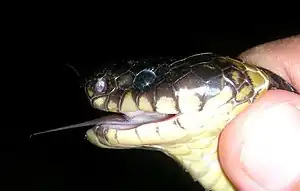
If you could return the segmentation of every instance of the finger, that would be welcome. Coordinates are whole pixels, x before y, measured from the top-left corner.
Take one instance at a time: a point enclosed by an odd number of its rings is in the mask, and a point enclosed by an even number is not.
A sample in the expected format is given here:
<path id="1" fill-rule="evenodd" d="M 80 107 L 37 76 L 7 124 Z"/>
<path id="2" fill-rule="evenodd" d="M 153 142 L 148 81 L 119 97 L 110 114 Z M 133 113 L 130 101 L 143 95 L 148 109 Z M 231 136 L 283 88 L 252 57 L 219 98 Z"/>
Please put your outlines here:
<path id="1" fill-rule="evenodd" d="M 292 83 L 297 90 L 300 91 L 300 34 L 292 37 L 278 40 L 261 45 L 259 45 L 249 50 L 242 53 L 239 57 L 244 60 L 251 63 L 261 66 L 274 72 L 278 74 L 291 83 Z"/>
<path id="2" fill-rule="evenodd" d="M 222 166 L 225 172 L 238 190 L 248 191 L 259 190 L 275 190 L 286 191 L 299 190 L 300 186 L 300 154 L 299 150 L 300 146 L 300 96 L 293 93 L 279 90 L 271 90 L 263 97 L 249 107 L 249 109 L 241 114 L 226 127 L 222 133 L 219 146 L 220 160 Z"/>

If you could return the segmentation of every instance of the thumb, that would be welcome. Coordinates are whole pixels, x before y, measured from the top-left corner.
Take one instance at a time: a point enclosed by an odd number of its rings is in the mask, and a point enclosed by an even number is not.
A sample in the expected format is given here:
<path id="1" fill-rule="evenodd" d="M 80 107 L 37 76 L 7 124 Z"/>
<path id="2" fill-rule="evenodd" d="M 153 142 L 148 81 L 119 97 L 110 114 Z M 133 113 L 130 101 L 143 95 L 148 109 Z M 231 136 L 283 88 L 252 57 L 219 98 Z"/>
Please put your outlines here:
<path id="1" fill-rule="evenodd" d="M 274 90 L 267 93 L 253 104 L 245 112 L 241 114 L 226 127 L 222 133 L 219 146 L 220 154 L 220 161 L 225 172 L 238 190 L 248 191 L 258 190 L 279 191 L 289 191 L 300 190 L 300 122 L 300 96 L 290 92 Z"/>

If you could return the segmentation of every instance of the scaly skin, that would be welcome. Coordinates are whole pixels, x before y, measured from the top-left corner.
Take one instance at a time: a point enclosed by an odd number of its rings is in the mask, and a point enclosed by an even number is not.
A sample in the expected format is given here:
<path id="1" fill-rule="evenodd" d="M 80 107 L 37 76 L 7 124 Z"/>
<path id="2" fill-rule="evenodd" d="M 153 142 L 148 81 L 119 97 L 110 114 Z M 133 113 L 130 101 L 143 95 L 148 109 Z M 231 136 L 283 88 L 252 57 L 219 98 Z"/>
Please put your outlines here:
<path id="1" fill-rule="evenodd" d="M 159 122 L 146 123 L 132 129 L 117 129 L 96 127 L 87 131 L 87 137 L 90 142 L 102 148 L 120 149 L 131 148 L 151 149 L 160 150 L 181 164 L 186 171 L 207 190 L 222 191 L 236 190 L 223 173 L 220 165 L 217 152 L 219 135 L 224 127 L 241 112 L 257 99 L 270 89 L 282 89 L 296 93 L 295 89 L 281 78 L 267 70 L 227 57 L 223 57 L 208 53 L 196 55 L 174 62 L 169 65 L 165 64 L 155 66 L 155 74 L 164 71 L 164 79 L 152 82 L 149 87 L 137 89 L 138 82 L 133 80 L 139 75 L 134 65 L 128 71 L 110 71 L 102 75 L 111 84 L 101 93 L 95 91 L 95 81 L 87 82 L 86 91 L 94 107 L 105 111 L 122 112 L 143 111 L 170 114 L 177 114 L 173 117 Z M 119 87 L 121 79 L 131 85 L 126 89 Z"/>

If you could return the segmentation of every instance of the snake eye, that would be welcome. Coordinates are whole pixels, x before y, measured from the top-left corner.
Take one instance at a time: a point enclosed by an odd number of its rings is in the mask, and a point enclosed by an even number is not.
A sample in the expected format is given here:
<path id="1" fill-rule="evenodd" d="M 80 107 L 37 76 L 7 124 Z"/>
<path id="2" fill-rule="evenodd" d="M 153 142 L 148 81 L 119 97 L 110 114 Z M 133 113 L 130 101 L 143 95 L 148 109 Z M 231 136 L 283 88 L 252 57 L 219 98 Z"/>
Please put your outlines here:
<path id="1" fill-rule="evenodd" d="M 155 73 L 150 69 L 145 69 L 143 70 L 137 74 L 133 82 L 133 86 L 140 91 L 142 91 L 146 90 L 151 87 L 152 83 L 153 84 L 157 77 Z"/>
<path id="2" fill-rule="evenodd" d="M 98 93 L 103 93 L 105 92 L 107 88 L 107 84 L 105 79 L 103 78 L 99 78 L 95 84 L 95 91 Z"/>

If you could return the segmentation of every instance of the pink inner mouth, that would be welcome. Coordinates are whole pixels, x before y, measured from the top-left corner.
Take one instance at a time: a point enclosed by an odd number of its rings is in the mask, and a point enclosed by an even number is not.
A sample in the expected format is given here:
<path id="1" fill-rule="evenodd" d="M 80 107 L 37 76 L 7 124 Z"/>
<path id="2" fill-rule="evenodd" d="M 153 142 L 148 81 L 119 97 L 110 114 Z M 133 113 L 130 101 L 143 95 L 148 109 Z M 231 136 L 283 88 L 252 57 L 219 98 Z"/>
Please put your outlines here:
<path id="1" fill-rule="evenodd" d="M 172 114 L 162 114 L 153 112 L 137 111 L 135 112 L 129 112 L 122 114 L 114 114 L 110 115 L 100 118 L 99 122 L 98 122 L 97 126 L 102 128 L 117 129 L 124 129 L 122 130 L 135 128 L 143 124 L 163 121 L 169 119 L 174 116 L 176 115 Z"/>

